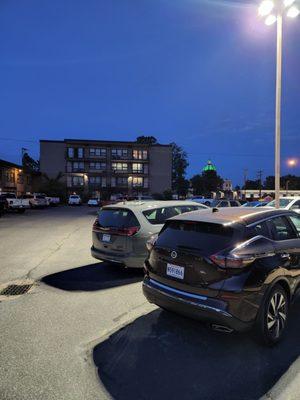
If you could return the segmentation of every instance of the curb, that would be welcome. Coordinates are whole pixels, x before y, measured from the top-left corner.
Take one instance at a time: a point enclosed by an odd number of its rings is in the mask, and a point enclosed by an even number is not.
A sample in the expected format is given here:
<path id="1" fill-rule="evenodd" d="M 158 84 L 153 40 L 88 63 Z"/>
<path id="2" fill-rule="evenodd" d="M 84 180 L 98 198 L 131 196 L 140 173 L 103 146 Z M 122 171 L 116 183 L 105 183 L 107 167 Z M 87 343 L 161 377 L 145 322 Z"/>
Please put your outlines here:
<path id="1" fill-rule="evenodd" d="M 260 400 L 300 400 L 300 357 L 293 363 L 287 371 L 279 380 Z"/>

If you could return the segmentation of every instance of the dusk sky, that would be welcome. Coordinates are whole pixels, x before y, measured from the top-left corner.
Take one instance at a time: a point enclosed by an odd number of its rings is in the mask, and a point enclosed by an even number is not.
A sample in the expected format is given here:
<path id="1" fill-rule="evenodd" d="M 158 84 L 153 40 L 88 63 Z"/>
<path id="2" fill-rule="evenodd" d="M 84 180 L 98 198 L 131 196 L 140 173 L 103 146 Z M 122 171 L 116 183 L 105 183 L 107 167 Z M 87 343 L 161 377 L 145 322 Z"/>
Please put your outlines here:
<path id="1" fill-rule="evenodd" d="M 257 17 L 257 1 L 192 0 L 1 0 L 0 7 L 0 158 L 15 162 L 21 162 L 21 147 L 26 147 L 34 158 L 39 158 L 39 139 L 77 138 L 115 140 L 133 140 L 140 135 L 153 135 L 162 143 L 176 142 L 188 152 L 189 162 L 188 177 L 199 172 L 210 157 L 222 178 L 231 178 L 235 184 L 243 182 L 243 168 L 249 169 L 249 178 L 255 179 L 258 170 L 263 170 L 263 176 L 273 174 L 274 156 L 275 60 L 276 26 L 268 27 Z M 300 18 L 284 21 L 283 109 L 282 134 L 282 175 L 289 172 L 300 175 L 300 168 L 288 169 L 285 164 L 286 157 L 300 157 Z"/>

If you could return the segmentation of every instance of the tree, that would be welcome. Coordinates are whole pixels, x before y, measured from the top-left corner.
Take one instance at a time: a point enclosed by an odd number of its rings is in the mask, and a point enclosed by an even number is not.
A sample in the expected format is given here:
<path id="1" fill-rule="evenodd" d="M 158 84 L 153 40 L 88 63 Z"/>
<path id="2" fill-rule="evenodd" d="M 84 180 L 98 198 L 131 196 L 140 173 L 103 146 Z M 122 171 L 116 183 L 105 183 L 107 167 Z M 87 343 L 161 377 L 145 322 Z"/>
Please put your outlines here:
<path id="1" fill-rule="evenodd" d="M 216 171 L 212 170 L 207 170 L 209 171 L 203 171 L 201 175 L 196 175 L 191 178 L 191 183 L 194 190 L 194 194 L 199 195 L 210 195 L 211 192 L 215 192 L 222 189 L 221 188 L 223 183 L 223 179 L 218 175 Z"/>
<path id="2" fill-rule="evenodd" d="M 260 179 L 256 180 L 246 180 L 245 185 L 244 184 L 243 189 L 254 190 L 258 190 L 260 189 L 260 185 L 261 185 Z"/>
<path id="3" fill-rule="evenodd" d="M 146 144 L 151 144 L 149 145 L 155 144 L 157 143 L 157 139 L 153 136 L 140 136 L 138 137 L 137 137 L 136 141 L 137 143 Z"/>
<path id="4" fill-rule="evenodd" d="M 186 170 L 189 164 L 187 160 L 187 153 L 179 146 L 175 143 L 172 143 L 172 190 L 180 196 L 185 196 L 188 190 L 189 186 L 189 182 L 185 179 L 186 174 Z"/>
<path id="5" fill-rule="evenodd" d="M 65 185 L 61 180 L 64 175 L 63 173 L 59 172 L 55 178 L 51 178 L 46 174 L 42 174 L 43 179 L 43 183 L 41 185 L 39 189 L 39 191 L 45 193 L 49 196 L 56 197 L 56 196 L 61 198 L 64 199 L 66 195 Z"/>
<path id="6" fill-rule="evenodd" d="M 24 152 L 22 158 L 22 163 L 23 167 L 26 172 L 39 172 L 40 168 L 40 163 L 32 158 L 31 158 L 27 152 Z"/>

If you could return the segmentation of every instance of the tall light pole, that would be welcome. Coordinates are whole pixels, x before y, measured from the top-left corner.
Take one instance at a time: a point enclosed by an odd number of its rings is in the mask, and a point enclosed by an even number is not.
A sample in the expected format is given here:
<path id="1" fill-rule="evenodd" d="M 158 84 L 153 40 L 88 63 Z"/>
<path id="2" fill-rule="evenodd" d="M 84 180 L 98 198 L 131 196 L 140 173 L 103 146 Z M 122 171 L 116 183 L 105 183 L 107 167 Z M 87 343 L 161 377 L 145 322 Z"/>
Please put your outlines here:
<path id="1" fill-rule="evenodd" d="M 280 202 L 280 158 L 281 153 L 280 149 L 281 141 L 281 105 L 282 83 L 282 46 L 283 16 L 294 18 L 300 14 L 300 10 L 295 6 L 295 0 L 264 0 L 259 7 L 259 15 L 265 18 L 266 25 L 271 25 L 277 22 L 277 45 L 276 68 L 276 98 L 275 121 L 275 204 L 276 208 L 279 208 Z"/>

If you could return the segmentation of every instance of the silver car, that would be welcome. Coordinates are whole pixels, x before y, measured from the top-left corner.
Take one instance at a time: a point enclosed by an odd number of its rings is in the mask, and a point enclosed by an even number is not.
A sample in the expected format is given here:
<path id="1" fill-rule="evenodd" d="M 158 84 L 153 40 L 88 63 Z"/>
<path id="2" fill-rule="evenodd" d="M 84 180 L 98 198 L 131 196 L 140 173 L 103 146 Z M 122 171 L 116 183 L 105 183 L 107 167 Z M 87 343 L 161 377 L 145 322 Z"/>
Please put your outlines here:
<path id="1" fill-rule="evenodd" d="M 91 253 L 94 258 L 107 261 L 120 263 L 127 267 L 142 268 L 145 259 L 147 255 L 146 243 L 152 235 L 159 233 L 165 222 L 168 218 L 187 212 L 209 208 L 207 206 L 190 201 L 153 201 L 133 201 L 115 204 L 106 206 L 101 209 L 93 226 L 93 244 L 91 248 Z"/>

